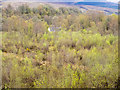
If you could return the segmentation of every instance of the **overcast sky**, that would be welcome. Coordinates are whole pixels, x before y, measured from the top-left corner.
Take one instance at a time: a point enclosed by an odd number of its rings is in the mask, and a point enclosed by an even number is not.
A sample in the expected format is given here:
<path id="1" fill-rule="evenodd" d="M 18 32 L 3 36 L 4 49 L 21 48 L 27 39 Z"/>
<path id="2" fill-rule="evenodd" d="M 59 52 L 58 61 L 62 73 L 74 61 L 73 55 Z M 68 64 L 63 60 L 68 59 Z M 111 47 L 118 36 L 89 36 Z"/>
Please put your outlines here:
<path id="1" fill-rule="evenodd" d="M 89 1 L 94 2 L 102 2 L 100 1 L 104 2 L 103 1 L 115 2 L 115 3 L 119 1 L 120 1 L 120 0 L 6 0 L 9 1 L 21 1 L 19 2 L 28 1 L 43 1 L 56 2 L 61 2 L 59 1 L 64 2 L 75 2 L 84 1 L 91 2 Z M 3 0 L 3 1 L 4 1 L 5 0 Z"/>
<path id="2" fill-rule="evenodd" d="M 120 0 L 106 0 L 112 2 L 116 2 L 120 1 Z"/>

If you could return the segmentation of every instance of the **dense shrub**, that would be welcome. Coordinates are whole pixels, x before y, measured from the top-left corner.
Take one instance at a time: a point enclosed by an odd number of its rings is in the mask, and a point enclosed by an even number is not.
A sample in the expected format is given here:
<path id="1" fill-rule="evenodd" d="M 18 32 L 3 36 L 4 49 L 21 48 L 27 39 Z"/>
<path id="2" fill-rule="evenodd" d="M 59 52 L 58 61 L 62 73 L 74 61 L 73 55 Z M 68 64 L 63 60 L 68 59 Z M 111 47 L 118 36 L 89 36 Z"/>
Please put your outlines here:
<path id="1" fill-rule="evenodd" d="M 46 6 L 41 6 L 36 9 L 31 10 L 26 6 L 21 6 L 19 9 L 21 13 L 20 15 L 3 16 L 3 23 L 2 42 L 2 46 L 0 46 L 2 54 L 2 69 L 3 67 L 2 74 L 2 79 L 3 83 L 2 84 L 3 88 L 62 88 L 112 88 L 116 87 L 116 85 L 118 78 L 118 36 L 115 34 L 117 30 L 116 25 L 117 27 L 117 16 L 113 15 L 109 16 L 100 14 L 92 15 L 88 13 L 84 14 L 70 14 L 74 12 L 78 13 L 75 8 L 68 10 L 70 9 L 60 8 L 57 12 L 64 14 L 60 16 L 57 14 L 55 15 L 56 11 L 52 7 Z M 60 31 L 50 32 L 48 30 L 49 26 L 54 26 L 62 28 Z M 114 25 L 112 21 L 115 21 Z M 109 22 L 107 21 L 109 17 Z M 30 12 L 34 12 L 33 14 Z"/>

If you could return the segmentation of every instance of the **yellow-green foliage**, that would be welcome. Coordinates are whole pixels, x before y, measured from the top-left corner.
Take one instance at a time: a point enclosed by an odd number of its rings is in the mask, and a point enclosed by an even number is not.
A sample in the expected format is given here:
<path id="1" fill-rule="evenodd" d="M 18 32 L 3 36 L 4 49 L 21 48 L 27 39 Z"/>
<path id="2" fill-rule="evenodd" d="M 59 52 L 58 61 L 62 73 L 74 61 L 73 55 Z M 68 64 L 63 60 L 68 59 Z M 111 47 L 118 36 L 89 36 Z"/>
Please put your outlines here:
<path id="1" fill-rule="evenodd" d="M 118 70 L 117 63 L 117 37 L 112 35 L 104 36 L 99 35 L 101 34 L 87 34 L 79 32 L 59 31 L 61 32 L 56 33 L 56 35 L 53 33 L 48 33 L 43 35 L 40 40 L 38 44 L 37 41 L 32 41 L 34 37 L 30 39 L 25 35 L 24 39 L 21 38 L 20 34 L 14 32 L 14 36 L 11 32 L 5 33 L 7 32 L 3 33 L 3 85 L 7 85 L 7 87 L 33 87 L 37 88 L 54 87 L 68 87 L 75 88 L 80 87 L 78 88 L 91 87 L 115 87 L 115 83 L 117 80 L 118 75 L 117 74 Z"/>
<path id="2" fill-rule="evenodd" d="M 94 16 L 95 18 L 86 14 L 75 15 L 71 14 L 67 15 L 68 11 L 63 13 L 65 14 L 61 16 L 56 15 L 56 19 L 55 26 L 61 26 L 61 31 L 52 32 L 48 32 L 48 27 L 49 27 L 48 23 L 43 15 L 47 13 L 49 18 L 54 21 L 50 16 L 54 15 L 52 11 L 51 12 L 52 8 L 45 7 L 43 8 L 43 6 L 38 8 L 39 16 L 36 20 L 33 20 L 34 15 L 38 15 L 36 9 L 32 15 L 30 13 L 21 11 L 22 17 L 18 15 L 4 16 L 3 30 L 2 35 L 2 46 L 0 46 L 2 53 L 2 86 L 6 88 L 112 88 L 116 87 L 116 85 L 118 78 L 118 36 L 114 33 L 118 30 L 114 29 L 115 32 L 112 32 L 113 28 L 112 29 L 113 24 L 111 24 L 106 21 L 108 18 L 112 17 L 111 21 L 115 21 L 117 17 L 116 15 L 106 16 Z M 110 29 L 107 28 L 108 23 L 109 25 Z M 101 26 L 100 28 L 98 27 L 99 23 Z M 59 9 L 64 11 L 64 8 Z M 107 24 L 102 24 L 106 22 Z M 6 27 L 4 26 L 9 25 Z M 101 29 L 101 31 L 98 30 Z"/>

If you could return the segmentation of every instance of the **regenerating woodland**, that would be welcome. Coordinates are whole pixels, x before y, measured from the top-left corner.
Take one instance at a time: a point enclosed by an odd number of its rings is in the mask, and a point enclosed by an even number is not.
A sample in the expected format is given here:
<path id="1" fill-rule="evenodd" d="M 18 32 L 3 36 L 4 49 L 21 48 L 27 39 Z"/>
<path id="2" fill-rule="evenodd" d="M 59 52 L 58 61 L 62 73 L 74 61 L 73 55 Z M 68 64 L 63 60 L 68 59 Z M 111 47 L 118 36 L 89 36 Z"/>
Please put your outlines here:
<path id="1" fill-rule="evenodd" d="M 2 24 L 3 22 L 2 29 L 2 46 L 0 46 L 0 51 L 2 54 L 2 84 L 3 88 L 62 88 L 113 88 L 117 87 L 118 81 L 118 15 L 113 14 L 111 15 L 105 15 L 104 13 L 97 11 L 89 11 L 82 13 L 79 9 L 72 7 L 67 8 L 63 7 L 56 9 L 48 5 L 41 5 L 37 8 L 31 8 L 25 4 L 15 9 L 10 5 L 7 6 L 7 8 L 3 8 L 2 13 Z M 60 27 L 61 31 L 49 32 L 48 28 L 53 26 L 56 27 Z"/>

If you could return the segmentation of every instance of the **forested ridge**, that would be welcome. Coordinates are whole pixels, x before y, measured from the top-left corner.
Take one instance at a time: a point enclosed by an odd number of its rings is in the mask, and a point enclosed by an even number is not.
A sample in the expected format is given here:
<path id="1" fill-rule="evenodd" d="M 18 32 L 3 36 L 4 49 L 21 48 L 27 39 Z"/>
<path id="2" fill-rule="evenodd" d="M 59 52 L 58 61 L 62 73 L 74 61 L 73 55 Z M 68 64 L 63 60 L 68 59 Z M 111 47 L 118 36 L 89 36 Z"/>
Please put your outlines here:
<path id="1" fill-rule="evenodd" d="M 3 88 L 62 88 L 114 88 L 118 86 L 118 15 L 113 14 L 111 15 L 105 15 L 104 13 L 97 11 L 93 11 L 93 10 L 82 13 L 80 9 L 76 8 L 67 8 L 63 7 L 56 9 L 48 5 L 41 5 L 37 8 L 31 8 L 25 4 L 15 9 L 9 4 L 7 8 L 3 8 L 2 13 L 2 23 L 3 21 L 2 30 L 2 46 L 0 46 L 0 51 L 2 54 L 2 84 Z M 58 30 L 51 31 L 47 30 L 51 27 L 58 28 L 61 30 L 57 31 Z"/>

